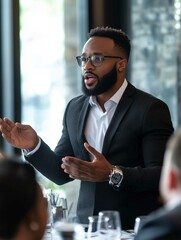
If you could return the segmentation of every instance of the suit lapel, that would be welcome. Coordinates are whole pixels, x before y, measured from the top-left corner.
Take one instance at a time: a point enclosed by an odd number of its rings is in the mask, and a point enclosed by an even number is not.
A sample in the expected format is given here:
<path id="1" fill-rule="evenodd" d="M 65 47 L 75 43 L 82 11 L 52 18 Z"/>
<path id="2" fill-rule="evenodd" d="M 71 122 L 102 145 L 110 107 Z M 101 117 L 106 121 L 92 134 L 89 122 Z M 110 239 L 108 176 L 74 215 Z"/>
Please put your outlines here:
<path id="1" fill-rule="evenodd" d="M 123 119 L 123 118 L 130 107 L 134 99 L 135 87 L 128 83 L 128 85 L 123 95 L 118 104 L 117 108 L 113 117 L 106 133 L 103 145 L 103 147 L 102 152 L 105 156 L 110 146 L 113 136 L 114 136 L 117 129 Z"/>
<path id="2" fill-rule="evenodd" d="M 79 144 L 80 148 L 82 151 L 83 159 L 89 159 L 89 155 L 87 151 L 84 147 L 83 144 L 87 141 L 84 134 L 84 130 L 86 122 L 87 117 L 90 109 L 89 98 L 88 96 L 84 102 L 80 113 L 79 116 L 79 118 L 77 128 L 77 140 Z"/>
<path id="3" fill-rule="evenodd" d="M 96 184 L 93 182 L 87 182 L 81 181 L 80 191 L 77 209 L 78 209 L 78 218 L 79 216 L 81 222 L 86 223 L 88 223 L 88 218 L 87 216 L 93 215 L 95 197 L 95 188 Z M 87 160 L 89 160 L 90 159 L 89 154 L 85 148 L 84 148 L 83 144 L 87 141 L 84 134 L 84 130 L 86 122 L 87 117 L 90 109 L 89 98 L 90 97 L 86 98 L 84 102 L 81 110 L 79 116 L 80 116 L 78 121 L 77 132 L 77 139 L 82 155 L 82 159 Z M 86 194 L 83 196 L 82 192 L 87 192 L 87 196 Z"/>

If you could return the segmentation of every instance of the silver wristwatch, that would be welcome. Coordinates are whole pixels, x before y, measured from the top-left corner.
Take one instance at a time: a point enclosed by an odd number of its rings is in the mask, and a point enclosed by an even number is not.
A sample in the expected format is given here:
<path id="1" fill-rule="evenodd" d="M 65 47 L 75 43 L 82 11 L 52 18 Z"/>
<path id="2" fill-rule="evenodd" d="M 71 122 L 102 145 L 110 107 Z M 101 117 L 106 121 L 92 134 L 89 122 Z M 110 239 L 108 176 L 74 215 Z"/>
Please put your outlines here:
<path id="1" fill-rule="evenodd" d="M 109 184 L 114 187 L 117 188 L 119 188 L 121 183 L 123 179 L 123 173 L 121 169 L 119 169 L 121 168 L 117 166 L 113 166 L 113 168 L 109 176 Z"/>

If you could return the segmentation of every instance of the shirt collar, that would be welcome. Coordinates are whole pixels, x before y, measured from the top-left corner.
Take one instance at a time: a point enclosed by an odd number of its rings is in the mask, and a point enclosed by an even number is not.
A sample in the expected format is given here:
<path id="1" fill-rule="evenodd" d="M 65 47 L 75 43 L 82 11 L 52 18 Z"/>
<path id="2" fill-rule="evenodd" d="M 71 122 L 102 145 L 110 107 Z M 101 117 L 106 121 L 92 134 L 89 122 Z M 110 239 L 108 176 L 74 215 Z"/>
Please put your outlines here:
<path id="1" fill-rule="evenodd" d="M 171 210 L 172 209 L 181 204 L 181 196 L 177 196 L 179 197 L 176 197 L 165 204 L 165 206 L 166 208 Z"/>
<path id="2" fill-rule="evenodd" d="M 118 104 L 128 84 L 127 80 L 125 78 L 124 81 L 120 88 L 119 87 L 118 91 L 106 102 L 111 101 L 115 103 Z M 99 104 L 97 102 L 97 100 L 95 96 L 90 96 L 89 102 L 91 106 Z"/>

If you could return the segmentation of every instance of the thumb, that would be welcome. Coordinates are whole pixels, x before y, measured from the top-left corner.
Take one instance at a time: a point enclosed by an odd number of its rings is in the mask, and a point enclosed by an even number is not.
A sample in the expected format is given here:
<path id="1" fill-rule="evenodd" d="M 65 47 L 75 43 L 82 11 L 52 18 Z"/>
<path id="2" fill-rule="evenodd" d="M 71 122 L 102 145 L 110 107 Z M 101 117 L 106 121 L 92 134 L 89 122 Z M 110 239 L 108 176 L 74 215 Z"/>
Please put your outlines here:
<path id="1" fill-rule="evenodd" d="M 96 148 L 94 148 L 87 143 L 86 141 L 84 144 L 84 146 L 86 149 L 95 159 L 98 158 L 99 152 L 94 149 Z"/>
<path id="2" fill-rule="evenodd" d="M 15 123 L 15 124 L 17 128 L 18 128 L 22 130 L 27 129 L 29 125 L 22 124 L 18 122 Z"/>

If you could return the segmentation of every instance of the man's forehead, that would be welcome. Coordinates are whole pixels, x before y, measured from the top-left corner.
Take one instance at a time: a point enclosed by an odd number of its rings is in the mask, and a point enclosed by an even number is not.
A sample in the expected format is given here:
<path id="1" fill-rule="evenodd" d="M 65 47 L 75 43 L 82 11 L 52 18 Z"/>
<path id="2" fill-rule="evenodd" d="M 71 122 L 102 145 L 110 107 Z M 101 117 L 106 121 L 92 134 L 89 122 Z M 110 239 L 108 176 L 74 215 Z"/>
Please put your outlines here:
<path id="1" fill-rule="evenodd" d="M 113 50 L 113 49 L 115 46 L 113 40 L 109 38 L 103 37 L 90 37 L 92 38 L 88 39 L 83 48 L 82 52 L 84 53 L 88 51 L 94 52 L 101 53 Z"/>

